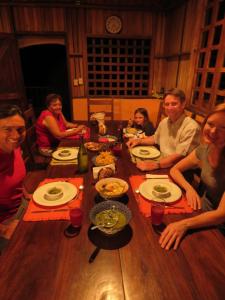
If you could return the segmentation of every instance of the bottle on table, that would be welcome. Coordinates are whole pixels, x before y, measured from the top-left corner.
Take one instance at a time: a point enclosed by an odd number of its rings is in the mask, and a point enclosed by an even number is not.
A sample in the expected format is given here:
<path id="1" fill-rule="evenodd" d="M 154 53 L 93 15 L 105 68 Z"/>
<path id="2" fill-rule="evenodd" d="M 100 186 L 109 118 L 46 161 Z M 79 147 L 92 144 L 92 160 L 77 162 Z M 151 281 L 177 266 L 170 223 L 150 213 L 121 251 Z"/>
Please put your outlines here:
<path id="1" fill-rule="evenodd" d="M 119 125 L 118 130 L 118 141 L 119 143 L 123 143 L 123 126 L 122 121 Z"/>
<path id="2" fill-rule="evenodd" d="M 80 137 L 81 141 L 78 153 L 78 167 L 79 173 L 84 173 L 88 171 L 88 154 L 86 149 L 84 145 L 84 143 L 83 136 Z"/>

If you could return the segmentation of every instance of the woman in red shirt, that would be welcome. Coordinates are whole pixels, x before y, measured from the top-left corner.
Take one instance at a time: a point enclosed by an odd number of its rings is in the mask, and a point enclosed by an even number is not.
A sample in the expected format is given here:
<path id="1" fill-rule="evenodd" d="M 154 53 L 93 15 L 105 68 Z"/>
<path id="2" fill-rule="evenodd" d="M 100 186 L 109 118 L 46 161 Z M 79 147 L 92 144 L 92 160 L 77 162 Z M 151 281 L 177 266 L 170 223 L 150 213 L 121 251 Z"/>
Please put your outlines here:
<path id="1" fill-rule="evenodd" d="M 86 127 L 83 125 L 78 125 L 67 121 L 64 116 L 62 112 L 62 99 L 60 95 L 54 94 L 49 94 L 46 98 L 47 109 L 42 112 L 39 117 L 36 124 L 37 142 L 39 149 L 40 153 L 45 156 L 50 156 L 53 150 L 59 143 L 60 139 L 65 138 L 70 138 L 74 137 L 79 134 L 86 132 Z"/>
<path id="2" fill-rule="evenodd" d="M 21 154 L 20 145 L 24 140 L 26 134 L 25 123 L 21 110 L 15 105 L 5 105 L 0 107 L 0 180 L 1 184 L 0 195 L 0 223 L 14 215 L 19 207 L 21 203 L 22 191 L 22 186 L 23 180 L 26 174 L 25 167 Z"/>

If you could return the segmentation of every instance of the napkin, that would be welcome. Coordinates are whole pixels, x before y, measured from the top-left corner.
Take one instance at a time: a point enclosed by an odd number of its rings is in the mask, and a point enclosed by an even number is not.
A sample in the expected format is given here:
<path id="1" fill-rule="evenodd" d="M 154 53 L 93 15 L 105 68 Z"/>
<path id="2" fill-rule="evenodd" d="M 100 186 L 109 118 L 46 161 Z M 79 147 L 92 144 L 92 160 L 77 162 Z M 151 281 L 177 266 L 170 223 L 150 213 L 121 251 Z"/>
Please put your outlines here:
<path id="1" fill-rule="evenodd" d="M 83 198 L 83 193 L 84 192 L 80 191 L 77 199 L 66 204 L 55 207 L 46 207 L 40 206 L 37 204 L 32 200 L 30 201 L 26 212 L 24 215 L 23 220 L 26 221 L 33 221 L 54 220 L 69 220 L 69 210 L 73 208 L 80 208 L 82 204 Z M 65 181 L 65 180 L 70 183 L 75 185 L 77 188 L 82 184 L 83 184 L 83 178 L 79 177 L 80 178 L 63 178 L 45 179 L 45 180 L 41 182 L 39 186 L 41 186 L 47 183 L 57 181 Z M 33 212 L 35 211 L 41 211 L 43 210 L 45 212 L 35 213 Z M 53 211 L 48 211 L 52 209 Z"/>
<path id="2" fill-rule="evenodd" d="M 148 179 L 167 179 L 170 177 L 168 175 L 160 174 L 145 174 L 145 178 Z"/>
<path id="3" fill-rule="evenodd" d="M 178 208 L 165 208 L 165 214 L 173 214 L 192 213 L 193 209 L 189 206 L 188 205 L 186 198 L 183 194 L 181 198 L 181 199 L 177 201 L 175 205 L 177 206 L 181 206 L 184 208 L 182 209 Z M 137 201 L 140 212 L 146 217 L 150 217 L 151 215 L 151 205 L 152 205 L 151 201 L 147 200 L 139 194 L 134 193 L 135 199 Z M 129 177 L 129 178 L 133 192 L 135 189 L 139 189 L 140 184 L 146 180 L 140 175 L 134 175 Z M 172 204 L 171 203 L 171 207 L 174 205 Z"/>

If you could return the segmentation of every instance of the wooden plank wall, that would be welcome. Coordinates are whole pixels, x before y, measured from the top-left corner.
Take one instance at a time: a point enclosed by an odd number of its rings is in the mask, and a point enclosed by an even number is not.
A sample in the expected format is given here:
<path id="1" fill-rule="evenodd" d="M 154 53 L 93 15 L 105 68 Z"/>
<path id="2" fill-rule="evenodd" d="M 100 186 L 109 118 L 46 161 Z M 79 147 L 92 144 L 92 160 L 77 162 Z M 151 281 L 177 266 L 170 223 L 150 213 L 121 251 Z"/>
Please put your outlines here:
<path id="1" fill-rule="evenodd" d="M 0 32 L 9 33 L 15 29 L 15 33 L 25 36 L 31 36 L 37 34 L 55 34 L 60 33 L 65 36 L 67 48 L 69 73 L 69 78 L 72 98 L 79 98 L 87 96 L 87 68 L 86 39 L 88 35 L 100 35 L 111 36 L 106 32 L 105 25 L 105 21 L 108 16 L 112 15 L 116 15 L 120 16 L 123 22 L 122 30 L 119 36 L 132 37 L 148 37 L 152 38 L 152 60 L 149 89 L 149 94 L 152 89 L 159 92 L 162 87 L 166 89 L 177 86 L 185 90 L 185 92 L 190 93 L 193 72 L 190 71 L 191 60 L 193 49 L 193 32 L 196 32 L 197 13 L 199 13 L 199 3 L 203 1 L 188 0 L 182 5 L 175 9 L 166 13 L 164 12 L 141 10 L 124 9 L 101 9 L 94 7 L 73 7 L 61 6 L 54 7 L 25 5 L 14 6 L 12 10 L 6 5 L 0 7 Z"/>

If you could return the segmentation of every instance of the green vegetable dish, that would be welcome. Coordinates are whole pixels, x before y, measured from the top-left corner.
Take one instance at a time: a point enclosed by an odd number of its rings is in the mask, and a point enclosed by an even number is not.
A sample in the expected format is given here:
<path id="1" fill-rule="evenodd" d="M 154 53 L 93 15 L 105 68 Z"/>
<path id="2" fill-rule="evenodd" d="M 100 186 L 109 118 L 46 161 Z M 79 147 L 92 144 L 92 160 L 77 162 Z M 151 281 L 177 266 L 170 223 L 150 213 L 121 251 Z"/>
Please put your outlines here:
<path id="1" fill-rule="evenodd" d="M 125 226 L 126 224 L 126 216 L 120 211 L 116 210 L 116 211 L 112 209 L 108 209 L 100 212 L 95 216 L 96 225 L 101 225 L 104 227 L 111 227 L 114 229 L 118 229 Z"/>
<path id="2" fill-rule="evenodd" d="M 62 190 L 56 187 L 51 188 L 48 192 L 48 194 L 52 195 L 59 194 L 61 191 Z"/>
<path id="3" fill-rule="evenodd" d="M 154 186 L 154 190 L 160 193 L 166 193 L 167 192 L 167 188 L 163 186 L 159 185 L 155 185 L 157 186 Z"/>

